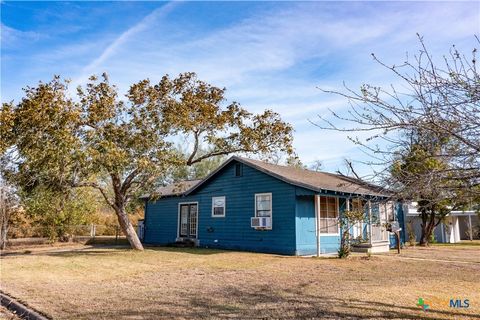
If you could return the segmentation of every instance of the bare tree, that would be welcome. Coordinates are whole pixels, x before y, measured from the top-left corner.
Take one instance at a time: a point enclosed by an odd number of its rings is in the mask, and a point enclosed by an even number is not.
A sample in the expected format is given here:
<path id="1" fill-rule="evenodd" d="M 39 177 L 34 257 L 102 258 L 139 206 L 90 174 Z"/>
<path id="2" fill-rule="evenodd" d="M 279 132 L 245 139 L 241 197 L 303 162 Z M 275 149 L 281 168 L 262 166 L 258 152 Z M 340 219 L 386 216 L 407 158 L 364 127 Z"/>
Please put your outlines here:
<path id="1" fill-rule="evenodd" d="M 388 65 L 373 54 L 374 61 L 381 65 L 402 81 L 402 91 L 392 85 L 386 88 L 365 84 L 357 92 L 344 85 L 343 91 L 319 90 L 344 97 L 350 104 L 346 112 L 341 113 L 330 110 L 331 117 L 320 116 L 321 121 L 315 124 L 323 129 L 358 134 L 348 138 L 360 147 L 370 158 L 365 162 L 373 168 L 373 176 L 366 177 L 382 183 L 392 191 L 398 199 L 418 200 L 422 223 L 422 234 L 421 244 L 428 244 L 428 238 L 434 228 L 452 208 L 464 206 L 478 198 L 480 191 L 480 77 L 477 67 L 477 48 L 473 49 L 470 57 L 461 54 L 453 45 L 448 55 L 437 61 L 428 50 L 422 37 L 418 35 L 420 50 L 412 59 L 407 55 L 406 61 L 399 65 Z M 352 162 L 347 162 L 347 166 L 353 170 Z M 360 132 L 366 138 L 358 138 Z M 476 45 L 480 43 L 476 36 Z M 340 127 L 337 123 L 345 124 Z"/>
<path id="2" fill-rule="evenodd" d="M 414 130 L 421 130 L 426 133 L 439 134 L 450 138 L 454 147 L 444 149 L 440 156 L 449 157 L 452 166 L 448 168 L 451 179 L 470 180 L 473 185 L 480 185 L 480 77 L 477 67 L 477 48 L 473 49 L 470 57 L 463 55 L 453 46 L 448 55 L 443 57 L 443 63 L 438 65 L 428 50 L 422 37 L 418 36 L 421 48 L 418 54 L 414 55 L 413 60 L 407 55 L 407 60 L 402 64 L 389 66 L 372 54 L 374 60 L 402 80 L 406 90 L 399 91 L 394 85 L 386 88 L 364 84 L 358 92 L 344 85 L 344 91 L 320 90 L 346 98 L 350 106 L 347 112 L 340 114 L 330 109 L 333 119 L 323 116 L 317 126 L 324 129 L 355 133 L 370 132 L 364 140 L 356 136 L 348 137 L 355 143 L 361 146 L 371 157 L 369 164 L 376 165 L 376 178 L 394 160 L 399 149 L 403 148 L 409 141 L 405 139 L 405 133 Z M 348 124 L 344 126 L 337 126 L 336 120 Z M 477 46 L 480 42 L 479 39 L 475 37 Z"/>

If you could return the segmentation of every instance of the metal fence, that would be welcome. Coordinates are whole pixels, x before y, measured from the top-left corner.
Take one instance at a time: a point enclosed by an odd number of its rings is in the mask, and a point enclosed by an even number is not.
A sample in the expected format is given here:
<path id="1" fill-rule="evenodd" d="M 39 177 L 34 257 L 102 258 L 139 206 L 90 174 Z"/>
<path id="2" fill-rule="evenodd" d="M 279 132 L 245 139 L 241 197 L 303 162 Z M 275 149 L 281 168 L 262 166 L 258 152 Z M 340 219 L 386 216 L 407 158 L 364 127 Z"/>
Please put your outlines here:
<path id="1" fill-rule="evenodd" d="M 56 234 L 60 233 L 70 238 L 81 237 L 94 238 L 100 236 L 122 237 L 123 233 L 118 225 L 106 225 L 90 224 L 88 225 L 78 225 L 54 226 L 24 226 L 20 227 L 14 226 L 9 227 L 8 232 L 8 239 L 31 238 L 41 238 L 50 237 L 51 234 Z M 139 225 L 133 225 L 140 237 L 143 235 L 143 224 L 139 222 Z"/>

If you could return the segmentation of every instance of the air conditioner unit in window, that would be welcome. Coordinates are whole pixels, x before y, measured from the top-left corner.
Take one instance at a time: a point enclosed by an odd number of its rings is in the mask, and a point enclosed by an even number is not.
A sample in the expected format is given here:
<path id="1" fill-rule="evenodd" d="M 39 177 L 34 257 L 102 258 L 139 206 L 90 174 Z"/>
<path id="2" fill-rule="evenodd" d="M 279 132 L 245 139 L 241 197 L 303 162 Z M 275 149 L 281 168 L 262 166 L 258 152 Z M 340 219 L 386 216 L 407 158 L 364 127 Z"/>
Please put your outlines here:
<path id="1" fill-rule="evenodd" d="M 271 217 L 252 217 L 251 220 L 251 227 L 257 229 L 271 229 L 272 227 L 272 221 Z"/>

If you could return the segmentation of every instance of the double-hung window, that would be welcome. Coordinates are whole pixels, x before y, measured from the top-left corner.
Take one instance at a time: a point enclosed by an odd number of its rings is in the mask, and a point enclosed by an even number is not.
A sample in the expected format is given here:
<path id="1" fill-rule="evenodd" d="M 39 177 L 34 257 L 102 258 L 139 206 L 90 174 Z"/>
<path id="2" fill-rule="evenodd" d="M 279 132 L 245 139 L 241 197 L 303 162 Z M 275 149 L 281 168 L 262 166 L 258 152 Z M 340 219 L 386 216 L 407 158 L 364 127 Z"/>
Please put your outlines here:
<path id="1" fill-rule="evenodd" d="M 263 193 L 261 194 L 255 194 L 255 216 L 258 217 L 272 217 L 272 194 L 270 193 Z"/>
<path id="2" fill-rule="evenodd" d="M 338 207 L 338 200 L 336 197 L 320 196 L 320 234 L 339 234 L 338 217 L 339 210 Z"/>
<path id="3" fill-rule="evenodd" d="M 212 197 L 212 217 L 225 217 L 226 203 L 226 198 L 225 196 L 221 196 L 219 197 Z"/>

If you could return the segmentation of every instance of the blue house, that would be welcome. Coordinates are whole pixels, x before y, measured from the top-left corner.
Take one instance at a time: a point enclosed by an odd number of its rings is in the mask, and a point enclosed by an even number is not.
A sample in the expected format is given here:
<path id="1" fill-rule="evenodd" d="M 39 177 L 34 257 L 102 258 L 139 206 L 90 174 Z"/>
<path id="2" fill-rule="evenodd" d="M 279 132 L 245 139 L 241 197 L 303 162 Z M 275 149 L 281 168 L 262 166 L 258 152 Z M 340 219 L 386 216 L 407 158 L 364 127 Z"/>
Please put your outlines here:
<path id="1" fill-rule="evenodd" d="M 340 235 L 338 219 L 345 210 L 362 210 L 365 214 L 365 220 L 349 228 L 353 237 L 359 240 L 356 249 L 373 252 L 386 251 L 392 244 L 390 234 L 385 228 L 386 222 L 396 220 L 400 217 L 397 206 L 388 200 L 388 195 L 382 189 L 359 180 L 339 175 L 271 164 L 260 161 L 233 156 L 203 180 L 186 181 L 163 187 L 158 190 L 159 198 L 144 195 L 145 205 L 144 235 L 143 240 L 144 244 L 161 245 L 187 241 L 201 247 L 218 248 L 293 255 L 312 255 L 318 253 L 334 253 L 339 249 Z"/>

